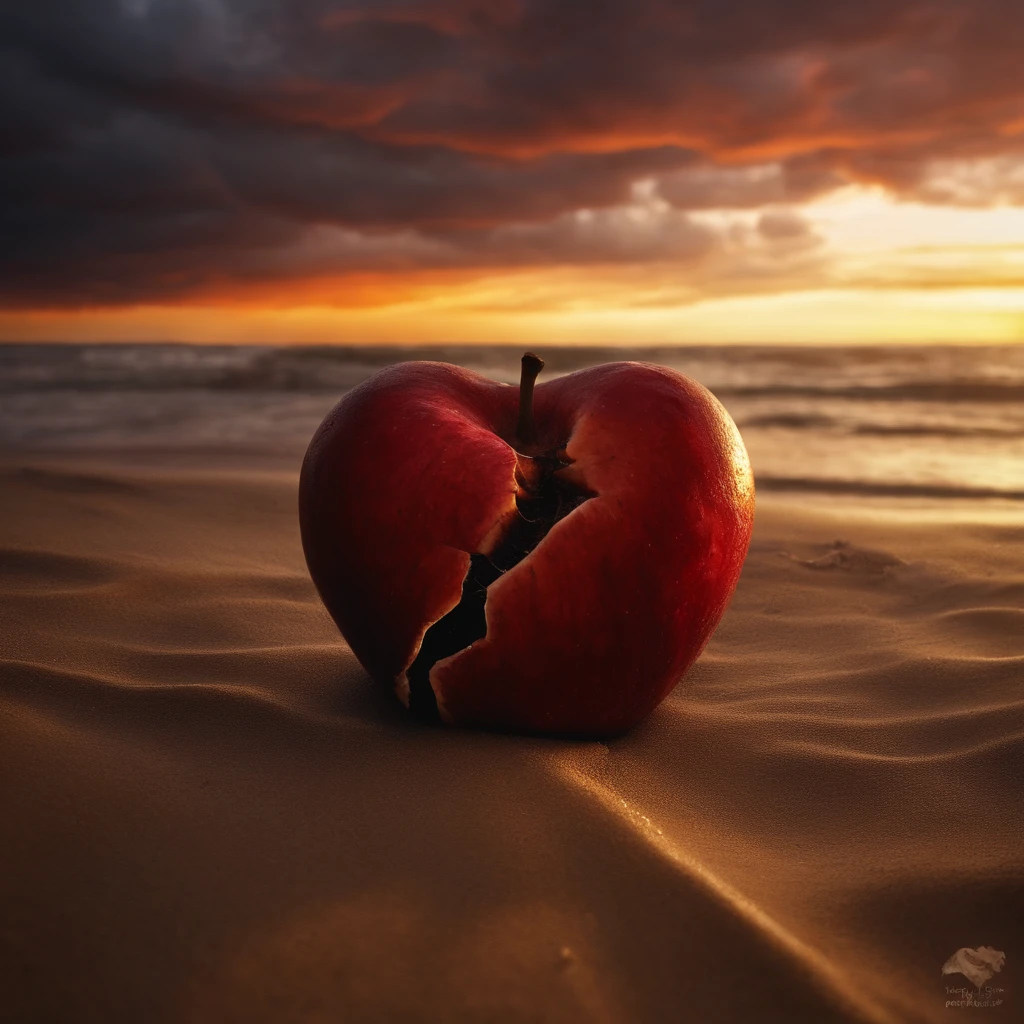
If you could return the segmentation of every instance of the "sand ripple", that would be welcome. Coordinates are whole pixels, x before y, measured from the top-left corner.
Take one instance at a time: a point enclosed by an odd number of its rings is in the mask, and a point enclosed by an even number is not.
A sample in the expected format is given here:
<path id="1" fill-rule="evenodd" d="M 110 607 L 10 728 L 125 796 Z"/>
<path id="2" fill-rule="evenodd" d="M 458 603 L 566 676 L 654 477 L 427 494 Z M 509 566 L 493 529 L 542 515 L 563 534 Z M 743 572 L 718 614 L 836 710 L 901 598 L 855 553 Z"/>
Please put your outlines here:
<path id="1" fill-rule="evenodd" d="M 224 476 L 42 469 L 6 475 L 0 597 L 5 629 L 0 655 L 3 845 L 0 857 L 0 986 L 14 1019 L 94 1021 L 294 1022 L 316 1020 L 866 1021 L 947 1021 L 941 966 L 957 948 L 985 943 L 1007 951 L 1007 985 L 1024 936 L 1024 851 L 1019 767 L 1024 759 L 1024 563 L 1016 527 L 914 527 L 763 502 L 751 557 L 731 610 L 690 678 L 647 723 L 614 744 L 562 743 L 423 728 L 372 687 L 321 609 L 301 563 L 291 477 L 255 473 Z"/>

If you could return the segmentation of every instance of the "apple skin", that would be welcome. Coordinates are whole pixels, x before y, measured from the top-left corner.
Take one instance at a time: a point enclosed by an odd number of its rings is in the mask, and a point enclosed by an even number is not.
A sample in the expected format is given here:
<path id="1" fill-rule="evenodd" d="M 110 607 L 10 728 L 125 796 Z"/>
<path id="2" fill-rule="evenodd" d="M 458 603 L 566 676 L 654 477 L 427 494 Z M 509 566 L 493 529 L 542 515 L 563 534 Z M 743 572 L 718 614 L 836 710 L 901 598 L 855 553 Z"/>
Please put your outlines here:
<path id="1" fill-rule="evenodd" d="M 667 367 L 623 361 L 589 368 L 540 384 L 533 393 L 539 452 L 563 448 L 572 463 L 559 474 L 595 493 L 552 527 L 534 550 L 487 588 L 485 638 L 434 665 L 429 678 L 443 722 L 514 732 L 605 738 L 623 733 L 651 712 L 696 660 L 721 618 L 740 574 L 752 529 L 755 491 L 745 448 L 730 415 L 704 387 Z M 309 443 L 300 478 L 300 528 L 308 568 L 325 605 L 366 672 L 409 702 L 406 674 L 428 627 L 459 603 L 472 552 L 491 553 L 518 514 L 516 500 L 535 460 L 514 450 L 519 389 L 445 363 L 409 362 L 384 369 L 343 397 Z"/>

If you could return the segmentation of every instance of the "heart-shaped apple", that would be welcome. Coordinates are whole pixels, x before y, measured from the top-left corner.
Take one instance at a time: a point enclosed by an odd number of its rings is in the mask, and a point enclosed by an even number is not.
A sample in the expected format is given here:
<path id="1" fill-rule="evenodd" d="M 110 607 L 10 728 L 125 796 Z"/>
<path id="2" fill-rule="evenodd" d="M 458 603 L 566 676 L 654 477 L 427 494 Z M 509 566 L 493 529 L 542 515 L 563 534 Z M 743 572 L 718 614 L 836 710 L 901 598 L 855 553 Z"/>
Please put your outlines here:
<path id="1" fill-rule="evenodd" d="M 371 677 L 391 687 L 413 711 L 453 724 L 522 732 L 598 737 L 620 734 L 644 717 L 665 697 L 700 653 L 720 619 L 741 572 L 753 522 L 754 488 L 746 451 L 731 417 L 703 386 L 665 367 L 635 362 L 612 363 L 575 372 L 533 388 L 543 362 L 527 353 L 519 390 L 461 368 L 436 362 L 408 362 L 384 369 L 346 395 L 316 431 L 301 469 L 299 504 L 303 547 L 313 582 L 350 647 Z"/>

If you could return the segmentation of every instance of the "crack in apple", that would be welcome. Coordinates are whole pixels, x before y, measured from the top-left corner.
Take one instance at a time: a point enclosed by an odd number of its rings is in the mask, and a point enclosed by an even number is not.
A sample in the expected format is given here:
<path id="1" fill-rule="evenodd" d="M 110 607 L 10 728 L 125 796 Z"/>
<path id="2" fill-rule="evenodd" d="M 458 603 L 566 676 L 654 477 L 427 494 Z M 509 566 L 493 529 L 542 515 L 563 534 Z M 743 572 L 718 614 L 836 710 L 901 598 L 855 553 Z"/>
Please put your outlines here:
<path id="1" fill-rule="evenodd" d="M 463 583 L 460 601 L 454 608 L 427 629 L 415 658 L 406 673 L 409 689 L 409 708 L 417 716 L 432 722 L 440 722 L 436 699 L 429 677 L 434 666 L 440 661 L 468 648 L 486 636 L 487 628 L 485 609 L 488 587 L 521 562 L 536 548 L 554 525 L 597 494 L 556 476 L 558 470 L 570 464 L 563 451 L 535 457 L 542 470 L 541 479 L 533 491 L 516 499 L 518 515 L 511 522 L 500 544 L 489 555 L 471 552 L 469 569 Z"/>

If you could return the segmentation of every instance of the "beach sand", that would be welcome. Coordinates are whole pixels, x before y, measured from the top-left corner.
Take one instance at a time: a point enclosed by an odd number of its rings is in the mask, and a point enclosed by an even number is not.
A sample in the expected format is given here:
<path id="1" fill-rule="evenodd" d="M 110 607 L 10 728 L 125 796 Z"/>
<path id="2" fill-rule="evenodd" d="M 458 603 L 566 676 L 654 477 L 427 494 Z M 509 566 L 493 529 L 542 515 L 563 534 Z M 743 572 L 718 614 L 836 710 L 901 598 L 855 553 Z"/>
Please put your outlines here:
<path id="1" fill-rule="evenodd" d="M 295 507 L 296 474 L 288 469 L 125 465 L 24 457 L 0 465 L 2 549 L 0 714 L 0 1017 L 13 1022 L 257 1024 L 432 1021 L 761 1022 L 1024 1020 L 1024 527 L 811 503 L 806 496 L 762 496 L 748 564 L 726 618 L 688 679 L 633 733 L 607 744 L 519 738 L 423 727 L 368 681 L 319 603 L 302 562 Z M 975 989 L 963 976 L 940 973 L 953 952 L 986 944 L 1006 953 L 997 1006 L 948 1010 L 946 986 Z"/>

